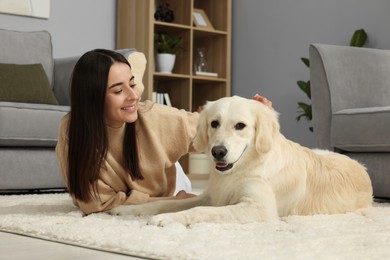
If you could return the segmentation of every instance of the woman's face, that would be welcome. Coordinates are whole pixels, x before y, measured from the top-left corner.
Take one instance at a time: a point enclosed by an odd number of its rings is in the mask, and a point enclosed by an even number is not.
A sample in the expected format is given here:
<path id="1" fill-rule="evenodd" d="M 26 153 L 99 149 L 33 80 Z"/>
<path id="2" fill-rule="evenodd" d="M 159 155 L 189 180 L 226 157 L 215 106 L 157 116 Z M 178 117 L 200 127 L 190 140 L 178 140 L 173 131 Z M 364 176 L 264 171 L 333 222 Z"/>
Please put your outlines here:
<path id="1" fill-rule="evenodd" d="M 125 122 L 130 123 L 136 121 L 138 117 L 137 111 L 138 107 L 138 102 L 140 97 L 140 93 L 134 81 L 134 77 L 130 68 L 127 64 L 119 62 L 114 62 L 109 71 L 107 87 L 105 99 L 105 105 L 104 112 L 106 123 L 108 126 L 117 128 L 122 126 Z"/>

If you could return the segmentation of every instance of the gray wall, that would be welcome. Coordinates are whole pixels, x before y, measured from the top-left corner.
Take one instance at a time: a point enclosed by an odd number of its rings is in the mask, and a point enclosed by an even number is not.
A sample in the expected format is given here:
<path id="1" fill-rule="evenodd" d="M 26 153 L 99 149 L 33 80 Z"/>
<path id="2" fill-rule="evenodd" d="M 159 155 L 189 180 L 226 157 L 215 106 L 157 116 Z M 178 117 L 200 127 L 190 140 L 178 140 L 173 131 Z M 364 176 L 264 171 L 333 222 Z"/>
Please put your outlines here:
<path id="1" fill-rule="evenodd" d="M 115 47 L 116 1 L 112 0 L 51 0 L 51 11 L 49 20 L 4 14 L 0 14 L 0 28 L 23 31 L 46 30 L 51 33 L 53 46 L 53 53 L 54 57 L 63 57 L 79 55 L 89 50 L 96 48 L 105 48 L 112 49 Z"/>
<path id="2" fill-rule="evenodd" d="M 314 147 L 314 138 L 308 129 L 308 124 L 304 121 L 296 122 L 297 110 L 297 101 L 303 101 L 310 102 L 296 85 L 296 80 L 309 80 L 309 70 L 300 62 L 300 57 L 308 57 L 308 48 L 310 43 L 322 43 L 348 45 L 350 37 L 356 29 L 363 28 L 367 31 L 369 38 L 368 47 L 390 49 L 390 0 L 267 0 L 233 0 L 233 22 L 232 93 L 249 97 L 255 93 L 259 92 L 271 99 L 275 107 L 280 113 L 282 131 L 288 138 L 310 147 Z M 94 48 L 115 48 L 115 0 L 51 0 L 51 16 L 49 20 L 0 14 L 0 28 L 27 31 L 44 29 L 51 32 L 53 39 L 54 57 L 61 57 L 77 55 Z"/>
<path id="3" fill-rule="evenodd" d="M 310 102 L 296 84 L 296 80 L 309 80 L 309 69 L 300 61 L 300 57 L 308 57 L 308 48 L 310 43 L 323 43 L 341 45 L 349 45 L 349 41 L 355 29 L 364 28 L 368 34 L 369 38 L 368 47 L 390 49 L 390 0 L 262 0 L 233 0 L 233 24 L 232 93 L 248 97 L 259 92 L 271 99 L 275 107 L 280 113 L 281 129 L 285 136 L 304 145 L 311 147 L 315 147 L 314 136 L 308 131 L 308 123 L 304 120 L 297 123 L 297 101 Z"/>

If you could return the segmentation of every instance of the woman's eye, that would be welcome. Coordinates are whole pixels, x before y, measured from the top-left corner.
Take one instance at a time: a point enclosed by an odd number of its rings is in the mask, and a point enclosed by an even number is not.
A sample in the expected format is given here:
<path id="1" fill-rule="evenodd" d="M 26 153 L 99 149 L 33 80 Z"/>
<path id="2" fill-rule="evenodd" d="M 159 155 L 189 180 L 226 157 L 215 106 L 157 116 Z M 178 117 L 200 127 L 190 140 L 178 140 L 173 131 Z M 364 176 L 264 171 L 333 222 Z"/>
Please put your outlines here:
<path id="1" fill-rule="evenodd" d="M 220 124 L 219 125 L 219 121 L 215 120 L 211 122 L 211 127 L 214 128 L 218 128 Z"/>
<path id="2" fill-rule="evenodd" d="M 137 86 L 137 84 L 133 83 L 135 84 L 130 84 L 130 87 L 133 88 Z"/>
<path id="3" fill-rule="evenodd" d="M 241 130 L 245 128 L 247 126 L 243 123 L 240 122 L 238 123 L 233 127 L 237 130 Z"/>
<path id="4" fill-rule="evenodd" d="M 120 94 L 124 91 L 123 90 L 119 90 L 114 92 L 116 94 Z"/>

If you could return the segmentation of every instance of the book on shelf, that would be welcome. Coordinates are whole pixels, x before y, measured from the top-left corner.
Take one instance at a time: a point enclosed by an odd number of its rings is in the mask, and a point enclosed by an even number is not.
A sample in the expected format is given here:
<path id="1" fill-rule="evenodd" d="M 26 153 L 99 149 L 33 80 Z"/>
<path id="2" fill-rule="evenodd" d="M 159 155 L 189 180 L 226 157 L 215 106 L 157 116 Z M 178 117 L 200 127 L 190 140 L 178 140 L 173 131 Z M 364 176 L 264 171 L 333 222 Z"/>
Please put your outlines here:
<path id="1" fill-rule="evenodd" d="M 153 92 L 152 97 L 152 101 L 159 104 L 164 104 L 168 106 L 172 106 L 172 104 L 168 93 L 165 93 Z"/>
<path id="2" fill-rule="evenodd" d="M 172 107 L 171 101 L 168 93 L 164 93 L 164 99 L 165 103 L 167 106 L 171 106 Z"/>
<path id="3" fill-rule="evenodd" d="M 152 101 L 156 103 L 157 103 L 157 92 L 154 92 L 153 90 L 152 95 Z"/>
<path id="4" fill-rule="evenodd" d="M 207 72 L 197 71 L 194 73 L 198 76 L 205 76 L 214 77 L 218 77 L 218 73 L 212 72 Z"/>

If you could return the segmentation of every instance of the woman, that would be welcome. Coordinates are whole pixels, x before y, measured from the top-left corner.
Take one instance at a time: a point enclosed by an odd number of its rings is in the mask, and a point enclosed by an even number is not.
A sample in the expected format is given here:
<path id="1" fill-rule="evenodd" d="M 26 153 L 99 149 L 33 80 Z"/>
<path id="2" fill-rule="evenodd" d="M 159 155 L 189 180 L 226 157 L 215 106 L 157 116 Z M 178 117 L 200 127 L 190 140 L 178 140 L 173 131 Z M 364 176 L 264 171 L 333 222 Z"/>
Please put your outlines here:
<path id="1" fill-rule="evenodd" d="M 127 204 L 138 204 L 160 199 L 172 198 L 175 193 L 177 178 L 183 179 L 183 175 L 177 174 L 175 163 L 182 156 L 191 150 L 191 141 L 195 135 L 198 113 L 191 113 L 148 101 L 139 103 L 141 94 L 135 83 L 130 64 L 122 55 L 112 51 L 99 49 L 85 53 L 76 64 L 73 73 L 71 83 L 71 112 L 62 119 L 60 126 L 56 152 L 64 181 L 72 197 L 74 204 L 87 214 L 95 212 L 107 211 L 118 205 Z M 176 197 L 183 198 L 194 196 L 181 190 Z M 263 102 L 262 97 L 256 96 L 258 100 Z"/>

